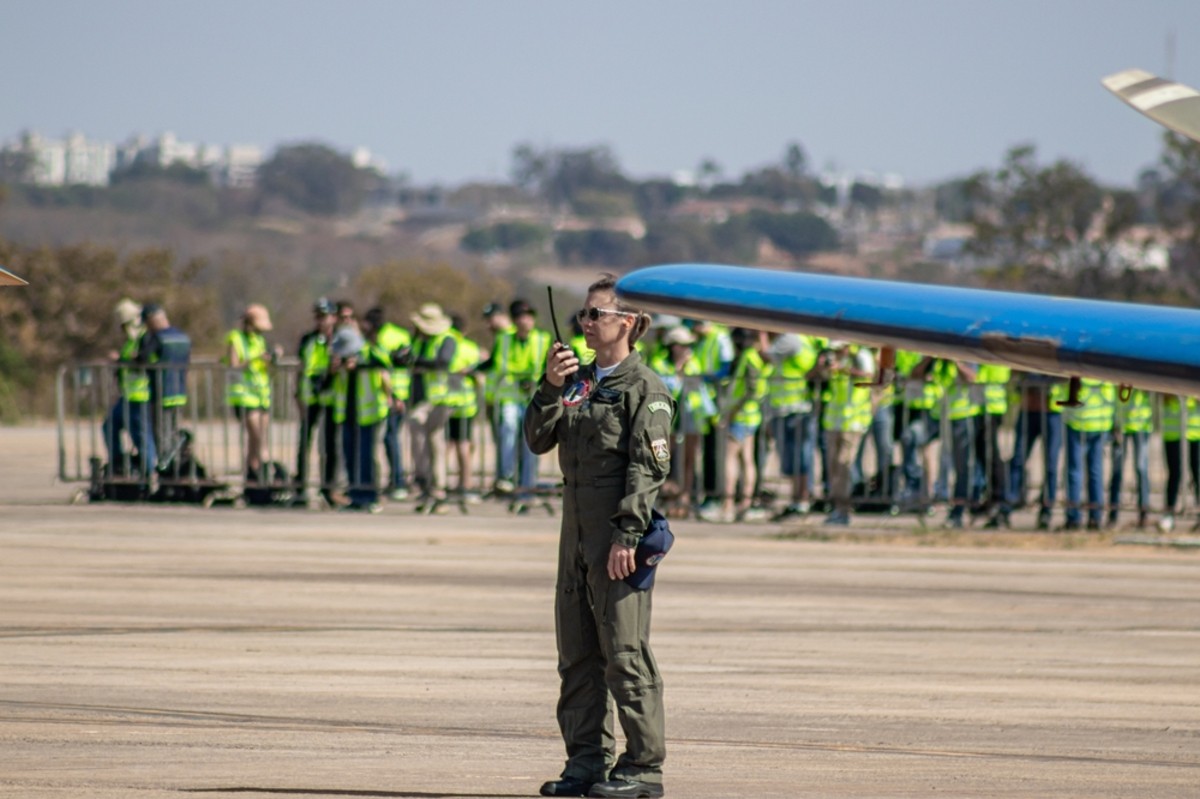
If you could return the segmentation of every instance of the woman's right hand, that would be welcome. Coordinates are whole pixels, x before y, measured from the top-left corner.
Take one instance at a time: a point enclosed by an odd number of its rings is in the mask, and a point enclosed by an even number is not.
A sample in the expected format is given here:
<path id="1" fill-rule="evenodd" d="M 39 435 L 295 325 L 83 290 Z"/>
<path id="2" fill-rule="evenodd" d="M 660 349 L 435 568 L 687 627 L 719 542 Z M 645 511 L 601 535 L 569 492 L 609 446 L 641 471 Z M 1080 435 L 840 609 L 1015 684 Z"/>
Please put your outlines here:
<path id="1" fill-rule="evenodd" d="M 567 377 L 577 372 L 580 366 L 580 362 L 571 348 L 562 342 L 553 342 L 551 353 L 547 361 L 546 378 L 547 382 L 556 387 L 561 387 L 565 384 Z"/>

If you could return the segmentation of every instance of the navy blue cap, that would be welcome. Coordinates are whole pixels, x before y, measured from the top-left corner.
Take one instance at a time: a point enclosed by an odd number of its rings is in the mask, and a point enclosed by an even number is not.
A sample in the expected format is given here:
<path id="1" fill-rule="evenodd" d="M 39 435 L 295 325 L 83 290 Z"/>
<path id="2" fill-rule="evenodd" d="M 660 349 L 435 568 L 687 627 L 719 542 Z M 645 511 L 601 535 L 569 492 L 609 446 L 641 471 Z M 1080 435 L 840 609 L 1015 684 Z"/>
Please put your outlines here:
<path id="1" fill-rule="evenodd" d="M 655 509 L 652 509 L 651 523 L 637 546 L 635 556 L 636 567 L 634 572 L 625 578 L 625 582 L 636 590 L 647 590 L 653 586 L 658 565 L 670 550 L 674 541 L 674 536 L 665 517 Z"/>

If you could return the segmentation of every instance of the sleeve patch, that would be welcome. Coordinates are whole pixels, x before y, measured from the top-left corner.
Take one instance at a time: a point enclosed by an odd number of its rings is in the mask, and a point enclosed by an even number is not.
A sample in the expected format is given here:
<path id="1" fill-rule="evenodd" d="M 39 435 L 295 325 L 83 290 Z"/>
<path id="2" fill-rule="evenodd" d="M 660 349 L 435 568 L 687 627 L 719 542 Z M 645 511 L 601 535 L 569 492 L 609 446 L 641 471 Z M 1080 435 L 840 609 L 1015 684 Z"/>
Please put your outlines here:
<path id="1" fill-rule="evenodd" d="M 671 411 L 671 407 L 669 403 L 664 401 L 656 401 L 649 403 L 648 408 L 650 414 L 659 411 L 670 413 Z"/>
<path id="2" fill-rule="evenodd" d="M 658 461 L 670 461 L 670 448 L 667 439 L 656 439 L 651 441 L 651 445 L 654 456 Z"/>

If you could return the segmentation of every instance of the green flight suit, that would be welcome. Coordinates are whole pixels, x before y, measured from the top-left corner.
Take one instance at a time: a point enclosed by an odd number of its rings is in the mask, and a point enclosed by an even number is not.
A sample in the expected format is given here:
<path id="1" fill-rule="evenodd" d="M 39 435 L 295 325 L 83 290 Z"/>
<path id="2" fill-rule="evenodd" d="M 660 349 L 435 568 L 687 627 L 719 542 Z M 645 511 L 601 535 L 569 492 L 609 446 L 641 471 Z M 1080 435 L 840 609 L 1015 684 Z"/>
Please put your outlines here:
<path id="1" fill-rule="evenodd" d="M 635 546 L 648 526 L 658 491 L 670 472 L 670 446 L 675 403 L 666 386 L 634 351 L 606 379 L 596 382 L 594 365 L 584 366 L 563 389 L 542 380 L 523 419 L 526 441 L 535 454 L 547 453 L 557 445 L 564 486 L 555 611 L 561 687 L 557 715 L 568 758 L 562 775 L 596 783 L 611 778 L 661 783 L 665 748 L 662 683 L 649 643 L 652 589 L 638 592 L 622 580 L 610 580 L 606 570 L 612 544 Z M 614 763 L 615 749 L 610 693 L 626 740 L 626 750 Z"/>

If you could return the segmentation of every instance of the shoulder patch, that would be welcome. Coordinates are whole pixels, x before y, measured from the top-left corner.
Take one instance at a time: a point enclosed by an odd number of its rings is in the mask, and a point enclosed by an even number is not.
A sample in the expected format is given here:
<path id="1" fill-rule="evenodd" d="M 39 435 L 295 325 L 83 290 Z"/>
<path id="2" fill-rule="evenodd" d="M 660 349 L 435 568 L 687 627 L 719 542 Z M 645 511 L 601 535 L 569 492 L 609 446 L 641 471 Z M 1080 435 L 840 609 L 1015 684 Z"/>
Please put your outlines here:
<path id="1" fill-rule="evenodd" d="M 667 439 L 656 439 L 651 441 L 651 447 L 656 460 L 661 461 L 670 461 L 670 448 Z"/>
<path id="2" fill-rule="evenodd" d="M 649 412 L 652 413 L 660 411 L 670 413 L 671 409 L 669 402 L 659 401 L 653 401 L 648 406 Z"/>

